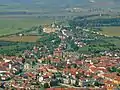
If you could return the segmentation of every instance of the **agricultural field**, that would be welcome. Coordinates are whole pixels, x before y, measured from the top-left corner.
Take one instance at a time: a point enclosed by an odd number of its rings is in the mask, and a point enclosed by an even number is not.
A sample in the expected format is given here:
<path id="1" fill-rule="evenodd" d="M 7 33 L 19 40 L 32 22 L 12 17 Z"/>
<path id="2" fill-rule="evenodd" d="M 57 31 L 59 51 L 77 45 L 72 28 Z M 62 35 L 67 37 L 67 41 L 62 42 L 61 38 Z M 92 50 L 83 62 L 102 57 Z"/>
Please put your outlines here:
<path id="1" fill-rule="evenodd" d="M 0 38 L 1 41 L 5 41 L 16 42 L 35 42 L 41 37 L 39 36 L 20 36 L 22 37 L 18 36 L 7 36 L 9 37 L 4 37 Z"/>
<path id="2" fill-rule="evenodd" d="M 51 24 L 54 20 L 50 19 L 46 18 L 48 19 L 43 19 L 34 17 L 30 18 L 32 17 L 18 17 L 10 16 L 6 17 L 8 16 L 2 17 L 0 15 L 0 36 L 3 35 L 13 34 L 21 31 L 30 29 L 32 26 L 41 25 L 47 24 Z"/>
<path id="3" fill-rule="evenodd" d="M 101 33 L 111 36 L 120 36 L 120 26 L 118 27 L 103 27 Z"/>
<path id="4" fill-rule="evenodd" d="M 120 38 L 110 37 L 103 40 L 107 41 L 105 42 L 110 42 L 116 46 L 116 48 L 120 48 Z"/>

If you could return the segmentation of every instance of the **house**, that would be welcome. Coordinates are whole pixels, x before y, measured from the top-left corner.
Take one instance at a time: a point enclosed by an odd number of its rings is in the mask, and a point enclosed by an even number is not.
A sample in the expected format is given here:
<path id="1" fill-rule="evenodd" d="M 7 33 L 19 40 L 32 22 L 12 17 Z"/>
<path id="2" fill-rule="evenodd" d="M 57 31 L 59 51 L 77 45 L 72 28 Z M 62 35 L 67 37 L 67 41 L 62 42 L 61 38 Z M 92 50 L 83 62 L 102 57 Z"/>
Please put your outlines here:
<path id="1" fill-rule="evenodd" d="M 63 78 L 63 83 L 65 84 L 69 84 L 69 79 L 67 78 Z"/>
<path id="2" fill-rule="evenodd" d="M 48 71 L 47 67 L 43 66 L 39 66 L 41 67 L 36 71 L 40 74 L 38 75 L 46 75 L 44 74 L 48 72 Z"/>
<path id="3" fill-rule="evenodd" d="M 106 80 L 104 80 L 105 85 L 107 88 L 107 90 L 114 90 L 115 89 L 115 85 L 112 81 Z"/>
<path id="4" fill-rule="evenodd" d="M 89 77 L 90 76 L 93 74 L 89 71 L 85 71 L 84 74 L 84 75 Z"/>
<path id="5" fill-rule="evenodd" d="M 83 85 L 82 86 L 82 82 L 79 78 L 79 82 L 78 86 L 82 87 Z"/>
<path id="6" fill-rule="evenodd" d="M 25 89 L 29 87 L 27 87 L 28 80 L 23 81 L 21 78 L 17 78 L 19 79 L 12 81 L 11 85 L 12 83 L 12 87 L 13 87 L 18 90 L 27 90 Z M 23 82 L 24 82 L 24 83 L 23 84 Z"/>
<path id="7" fill-rule="evenodd" d="M 41 75 L 39 78 L 39 82 L 42 82 L 44 79 Z"/>
<path id="8" fill-rule="evenodd" d="M 5 58 L 3 58 L 4 62 L 10 62 L 12 60 Z"/>
<path id="9" fill-rule="evenodd" d="M 50 72 L 54 72 L 52 73 L 58 72 L 57 68 L 56 68 L 53 66 L 49 66 L 47 70 Z"/>
<path id="10" fill-rule="evenodd" d="M 71 85 L 75 85 L 76 81 L 75 79 L 70 79 L 71 81 Z"/>
<path id="11" fill-rule="evenodd" d="M 55 51 L 53 53 L 54 56 L 61 57 L 63 56 L 63 53 L 61 49 L 59 48 L 55 49 Z"/>
<path id="12" fill-rule="evenodd" d="M 42 75 L 43 77 L 43 79 L 48 79 L 52 77 L 54 75 L 50 72 L 47 72 Z"/>
<path id="13" fill-rule="evenodd" d="M 16 74 L 20 73 L 22 70 L 21 66 L 19 65 L 17 66 L 13 66 L 10 71 L 11 73 Z"/>
<path id="14" fill-rule="evenodd" d="M 55 32 L 57 30 L 55 28 L 51 27 L 44 27 L 43 30 L 43 32 L 48 33 Z"/>
<path id="15" fill-rule="evenodd" d="M 50 62 L 55 63 L 60 63 L 61 59 L 59 58 L 55 58 Z"/>
<path id="16" fill-rule="evenodd" d="M 12 78 L 12 74 L 8 72 L 4 73 L 0 73 L 0 79 L 3 81 L 7 80 L 11 78 Z"/>
<path id="17" fill-rule="evenodd" d="M 29 63 L 25 63 L 24 66 L 24 70 L 28 70 L 32 68 L 32 67 Z"/>
<path id="18" fill-rule="evenodd" d="M 9 72 L 9 69 L 5 67 L 0 66 L 0 73 L 4 73 Z"/>

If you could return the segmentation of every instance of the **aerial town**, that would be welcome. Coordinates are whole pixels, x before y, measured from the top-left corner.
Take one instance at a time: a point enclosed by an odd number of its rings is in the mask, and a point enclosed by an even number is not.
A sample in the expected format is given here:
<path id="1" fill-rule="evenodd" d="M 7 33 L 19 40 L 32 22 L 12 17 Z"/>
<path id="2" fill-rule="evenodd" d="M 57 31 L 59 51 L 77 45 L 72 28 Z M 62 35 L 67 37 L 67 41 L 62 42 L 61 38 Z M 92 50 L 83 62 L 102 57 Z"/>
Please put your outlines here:
<path id="1" fill-rule="evenodd" d="M 119 51 L 99 51 L 99 53 L 98 54 L 96 50 L 96 53 L 91 50 L 87 50 L 92 53 L 85 53 L 85 50 L 81 50 L 87 46 L 92 45 L 89 41 L 88 39 L 92 39 L 99 40 L 99 37 L 106 38 L 110 37 L 94 31 L 92 31 L 88 29 L 83 29 L 80 27 L 76 27 L 76 32 L 72 32 L 72 29 L 69 30 L 70 26 L 59 26 L 54 23 L 48 28 L 44 27 L 46 28 L 41 29 L 41 33 L 45 34 L 49 33 L 50 36 L 47 35 L 47 39 L 44 34 L 44 37 L 42 41 L 41 38 L 39 42 L 44 42 L 42 43 L 38 43 L 34 45 L 31 49 L 25 49 L 19 56 L 3 55 L 0 56 L 1 61 L 0 62 L 0 87 L 5 90 L 64 90 L 64 89 L 61 88 L 66 88 L 65 90 L 119 90 L 120 80 L 120 55 Z M 19 36 L 22 37 L 22 34 Z M 84 41 L 88 40 L 88 42 Z M 76 53 L 79 52 L 81 53 Z"/>
<path id="2" fill-rule="evenodd" d="M 0 90 L 120 90 L 120 5 L 120 0 L 0 0 Z"/>

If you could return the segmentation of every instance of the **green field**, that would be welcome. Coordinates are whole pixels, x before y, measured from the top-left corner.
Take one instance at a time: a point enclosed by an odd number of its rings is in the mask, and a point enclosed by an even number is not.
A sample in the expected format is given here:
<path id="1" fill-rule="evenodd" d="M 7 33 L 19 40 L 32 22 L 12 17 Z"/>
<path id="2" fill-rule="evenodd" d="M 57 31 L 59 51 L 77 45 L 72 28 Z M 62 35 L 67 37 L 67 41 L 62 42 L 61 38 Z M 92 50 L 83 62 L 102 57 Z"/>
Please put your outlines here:
<path id="1" fill-rule="evenodd" d="M 31 28 L 32 26 L 39 25 L 49 24 L 53 22 L 55 20 L 47 19 L 41 19 L 33 17 L 29 17 L 25 16 L 26 17 L 21 17 L 7 16 L 9 17 L 6 16 L 4 17 L 0 17 L 0 37 L 2 35 L 11 34 L 22 31 L 23 30 L 27 30 Z"/>
<path id="2" fill-rule="evenodd" d="M 120 36 L 120 26 L 118 27 L 103 27 L 101 33 L 111 36 Z"/>
<path id="3" fill-rule="evenodd" d="M 17 36 L 7 36 L 9 37 L 4 37 L 0 38 L 1 41 L 5 41 L 18 42 L 35 42 L 41 37 L 39 36 L 21 36 L 23 37 Z"/>

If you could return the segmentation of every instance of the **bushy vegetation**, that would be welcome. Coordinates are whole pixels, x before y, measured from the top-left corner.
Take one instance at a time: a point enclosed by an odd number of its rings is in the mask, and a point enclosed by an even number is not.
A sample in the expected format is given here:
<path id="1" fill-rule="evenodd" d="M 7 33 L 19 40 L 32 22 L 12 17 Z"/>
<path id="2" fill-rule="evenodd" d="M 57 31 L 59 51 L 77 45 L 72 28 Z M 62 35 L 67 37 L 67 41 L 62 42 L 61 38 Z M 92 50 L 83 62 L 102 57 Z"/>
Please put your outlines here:
<path id="1" fill-rule="evenodd" d="M 0 49 L 0 54 L 4 55 L 13 56 L 18 54 L 18 55 L 25 50 L 29 50 L 32 49 L 33 45 L 33 43 L 23 43 L 17 42 L 15 43 L 11 42 L 11 44 L 6 46 L 1 46 Z"/>
<path id="2" fill-rule="evenodd" d="M 58 37 L 56 33 L 52 33 L 48 34 L 47 33 L 43 33 L 42 38 L 41 38 L 36 42 L 39 44 L 43 46 L 46 46 L 51 54 L 52 52 L 53 54 L 53 50 L 56 48 L 57 48 L 61 41 L 59 37 Z"/>
<path id="3" fill-rule="evenodd" d="M 102 31 L 101 27 L 106 26 L 111 26 L 113 27 L 119 25 L 120 23 L 119 24 L 120 19 L 118 18 L 102 19 L 88 20 L 84 18 L 86 17 L 78 17 L 76 18 L 72 19 L 74 20 L 69 21 L 69 23 L 72 29 L 72 33 L 73 32 L 75 37 L 82 42 L 86 43 L 86 46 L 84 47 L 78 48 L 80 49 L 76 48 L 72 50 L 74 51 L 76 50 L 80 53 L 93 53 L 95 54 L 106 51 L 114 51 L 112 52 L 120 50 L 120 41 L 119 37 L 115 36 L 113 37 L 109 37 L 105 35 L 100 34 L 96 34 L 100 31 L 102 32 Z M 86 31 L 82 29 L 86 29 L 85 28 L 89 30 L 87 31 Z M 81 27 L 78 29 L 76 29 L 76 27 Z M 96 28 L 97 27 L 99 28 Z"/>
<path id="4" fill-rule="evenodd" d="M 106 19 L 108 18 L 104 19 L 100 19 L 88 20 L 85 18 L 77 17 L 79 18 L 75 18 L 75 19 L 70 21 L 70 25 L 72 26 L 76 26 L 87 27 L 97 27 L 110 26 L 120 26 L 120 18 L 110 18 Z"/>

